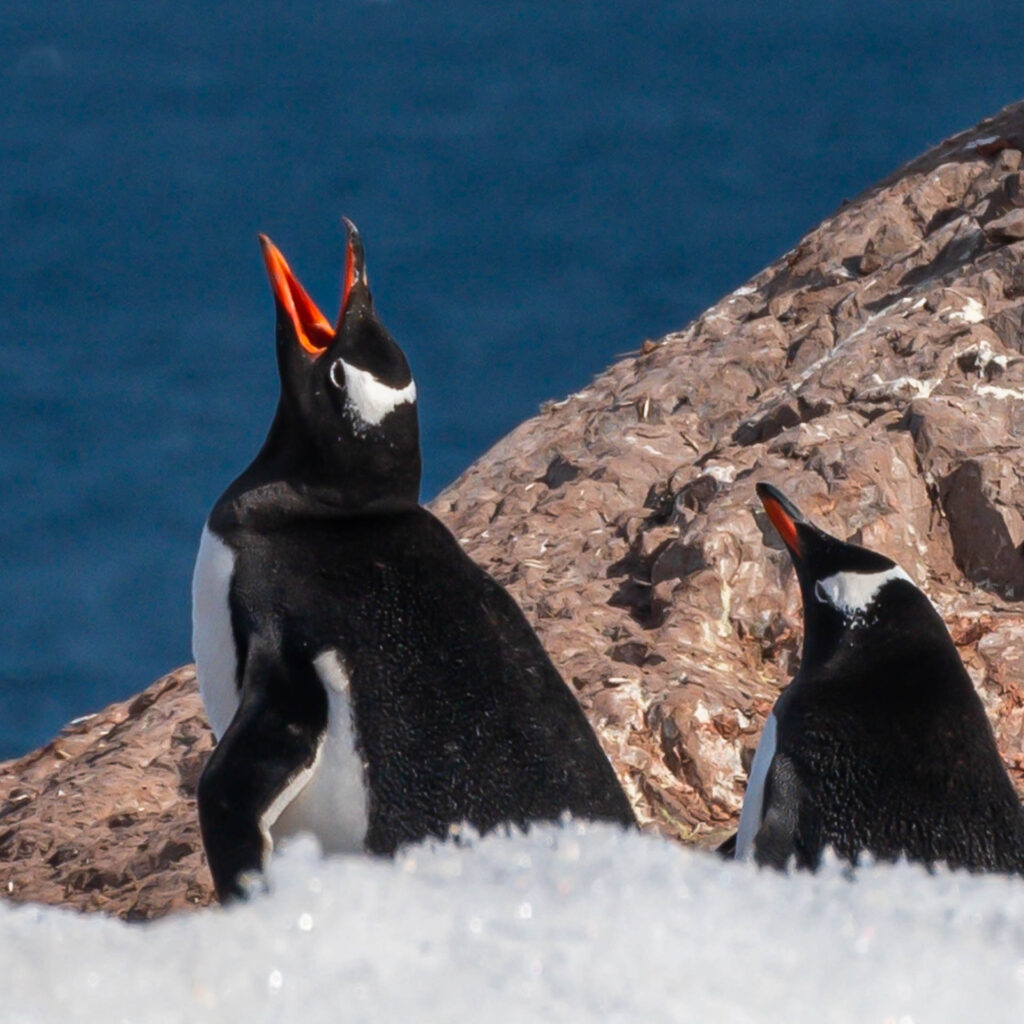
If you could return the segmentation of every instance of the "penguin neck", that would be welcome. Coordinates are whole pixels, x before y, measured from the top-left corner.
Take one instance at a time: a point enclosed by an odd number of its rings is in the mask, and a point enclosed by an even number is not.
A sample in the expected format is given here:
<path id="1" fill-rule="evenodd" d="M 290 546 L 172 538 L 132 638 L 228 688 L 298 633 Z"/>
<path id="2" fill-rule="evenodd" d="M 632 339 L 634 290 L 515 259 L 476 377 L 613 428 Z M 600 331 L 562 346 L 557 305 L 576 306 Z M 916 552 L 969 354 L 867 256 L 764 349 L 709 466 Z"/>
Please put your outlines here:
<path id="1" fill-rule="evenodd" d="M 917 679 L 933 680 L 953 677 L 964 671 L 955 647 L 941 618 L 924 595 L 907 588 L 902 593 L 895 591 L 883 596 L 872 610 L 870 620 L 862 625 L 851 626 L 826 613 L 804 617 L 804 639 L 800 674 L 817 675 L 823 672 L 838 683 L 845 679 L 875 680 L 888 690 L 902 681 L 909 683 Z"/>
<path id="2" fill-rule="evenodd" d="M 263 445 L 250 466 L 234 482 L 218 504 L 228 518 L 243 526 L 256 526 L 284 519 L 349 517 L 403 511 L 418 507 L 421 472 L 418 438 L 415 434 L 402 445 L 358 440 L 326 453 L 295 413 L 282 401 L 279 405 Z"/>

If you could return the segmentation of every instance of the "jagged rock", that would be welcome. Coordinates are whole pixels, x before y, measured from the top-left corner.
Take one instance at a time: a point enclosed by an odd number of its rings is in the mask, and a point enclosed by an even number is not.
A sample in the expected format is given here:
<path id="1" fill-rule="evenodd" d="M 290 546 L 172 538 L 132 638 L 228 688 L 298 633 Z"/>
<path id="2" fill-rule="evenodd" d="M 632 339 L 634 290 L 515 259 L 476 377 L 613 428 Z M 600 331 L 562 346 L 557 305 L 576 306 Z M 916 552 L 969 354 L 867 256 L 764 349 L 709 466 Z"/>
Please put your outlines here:
<path id="1" fill-rule="evenodd" d="M 799 657 L 801 605 L 791 566 L 753 495 L 756 480 L 771 480 L 826 529 L 890 554 L 923 586 L 944 616 L 992 718 L 1001 749 L 1018 787 L 1024 789 L 1024 237 L 1021 227 L 1024 104 L 1017 104 L 924 155 L 843 208 L 774 264 L 687 326 L 615 365 L 586 388 L 519 427 L 434 501 L 434 507 L 470 553 L 513 591 L 596 725 L 645 826 L 685 841 L 712 843 L 737 821 L 747 769 L 764 717 Z M 201 862 L 191 791 L 209 742 L 188 668 L 162 679 L 137 699 L 72 727 L 43 750 L 0 767 L 0 882 L 10 895 L 143 917 L 210 899 L 209 878 Z"/>
<path id="2" fill-rule="evenodd" d="M 0 764 L 0 892 L 16 900 L 35 900 L 87 910 L 103 910 L 140 921 L 180 908 L 212 902 L 212 884 L 203 858 L 194 801 L 195 784 L 213 744 L 197 690 L 191 665 L 167 675 L 134 698 L 73 722 L 52 742 L 18 760 Z"/>

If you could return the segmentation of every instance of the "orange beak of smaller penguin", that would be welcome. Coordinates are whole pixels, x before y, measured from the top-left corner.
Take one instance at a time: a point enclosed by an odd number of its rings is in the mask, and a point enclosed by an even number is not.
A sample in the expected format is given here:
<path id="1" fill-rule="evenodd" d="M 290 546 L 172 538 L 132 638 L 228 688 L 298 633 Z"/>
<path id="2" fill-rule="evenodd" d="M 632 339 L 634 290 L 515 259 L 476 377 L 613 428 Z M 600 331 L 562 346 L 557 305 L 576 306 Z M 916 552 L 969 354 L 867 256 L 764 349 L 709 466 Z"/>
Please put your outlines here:
<path id="1" fill-rule="evenodd" d="M 758 495 L 770 520 L 794 558 L 799 559 L 801 555 L 801 546 L 794 519 L 789 515 L 777 499 L 764 491 L 759 486 Z"/>
<path id="2" fill-rule="evenodd" d="M 266 235 L 260 234 L 259 239 L 266 268 L 277 305 L 288 316 L 299 344 L 308 355 L 315 359 L 324 353 L 336 335 L 336 330 L 318 308 L 291 270 L 283 255 Z M 357 273 L 356 262 L 352 238 L 347 243 L 340 320 L 347 306 L 349 295 Z"/>

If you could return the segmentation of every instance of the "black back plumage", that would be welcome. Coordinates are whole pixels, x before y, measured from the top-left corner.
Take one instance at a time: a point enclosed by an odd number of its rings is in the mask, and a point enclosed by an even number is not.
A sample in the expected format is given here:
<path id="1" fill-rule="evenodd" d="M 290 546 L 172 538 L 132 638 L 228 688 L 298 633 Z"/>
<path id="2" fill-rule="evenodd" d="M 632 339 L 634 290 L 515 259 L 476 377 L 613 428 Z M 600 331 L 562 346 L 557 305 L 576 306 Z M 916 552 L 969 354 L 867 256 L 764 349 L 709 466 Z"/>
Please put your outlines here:
<path id="1" fill-rule="evenodd" d="M 611 767 L 573 697 L 509 594 L 465 555 L 450 533 L 426 510 L 418 508 L 386 515 L 298 521 L 267 536 L 262 533 L 248 537 L 235 569 L 235 615 L 240 634 L 262 636 L 280 629 L 281 609 L 286 609 L 288 640 L 295 659 L 309 661 L 326 646 L 340 650 L 352 679 L 352 699 L 359 744 L 366 766 L 371 815 L 366 843 L 371 852 L 390 853 L 401 843 L 447 832 L 450 825 L 465 821 L 484 832 L 506 821 L 523 827 L 530 821 L 555 819 L 564 813 L 631 823 L 631 814 Z"/>
<path id="2" fill-rule="evenodd" d="M 978 870 L 1024 872 L 1024 813 L 999 754 L 985 711 L 940 616 L 923 593 L 886 557 L 839 540 L 810 525 L 778 491 L 762 483 L 757 489 L 792 556 L 804 599 L 804 647 L 801 668 L 776 705 L 777 733 L 775 751 L 765 782 L 762 820 L 753 846 L 757 861 L 781 867 L 792 857 L 799 866 L 815 867 L 827 846 L 852 862 L 865 850 L 880 859 L 905 858 Z M 852 587 L 869 574 L 884 580 L 863 608 L 836 607 L 833 587 L 845 572 Z"/>
<path id="3" fill-rule="evenodd" d="M 359 239 L 351 225 L 342 312 L 332 332 L 269 241 L 263 243 L 278 305 L 278 359 L 283 393 L 267 440 L 252 464 L 226 491 L 209 517 L 209 528 L 234 554 L 230 593 L 231 628 L 238 657 L 239 707 L 205 771 L 199 793 L 200 818 L 211 867 L 221 896 L 238 894 L 240 874 L 259 870 L 262 855 L 259 816 L 315 758 L 317 742 L 328 727 L 329 702 L 312 663 L 325 650 L 337 651 L 350 680 L 349 701 L 368 794 L 366 850 L 382 854 L 465 821 L 481 831 L 571 815 L 632 825 L 633 815 L 612 768 L 581 710 L 511 596 L 468 557 L 445 527 L 418 503 L 420 464 L 414 387 L 405 357 L 377 319 L 366 282 Z"/>

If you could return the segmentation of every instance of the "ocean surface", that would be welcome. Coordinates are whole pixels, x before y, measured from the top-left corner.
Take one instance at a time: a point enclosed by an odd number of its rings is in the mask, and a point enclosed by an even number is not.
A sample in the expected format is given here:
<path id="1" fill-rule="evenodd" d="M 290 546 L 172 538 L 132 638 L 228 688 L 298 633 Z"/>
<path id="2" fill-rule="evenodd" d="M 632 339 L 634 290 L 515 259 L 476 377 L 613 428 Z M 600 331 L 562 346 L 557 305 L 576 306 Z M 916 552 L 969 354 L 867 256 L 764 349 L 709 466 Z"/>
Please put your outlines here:
<path id="1" fill-rule="evenodd" d="M 363 232 L 378 310 L 408 354 L 419 385 L 427 500 L 542 402 L 577 389 L 618 356 L 684 323 L 784 251 L 831 210 L 933 143 L 1024 96 L 1024 32 L 1017 3 L 718 0 L 708 4 L 374 3 L 212 5 L 190 0 L 155 2 L 4 0 L 0 16 L 0 759 L 38 746 L 67 720 L 137 691 L 189 657 L 189 584 L 195 546 L 207 509 L 259 445 L 274 407 L 273 307 L 255 237 L 267 231 L 326 313 L 336 312 L 345 213 Z"/>

